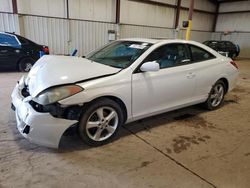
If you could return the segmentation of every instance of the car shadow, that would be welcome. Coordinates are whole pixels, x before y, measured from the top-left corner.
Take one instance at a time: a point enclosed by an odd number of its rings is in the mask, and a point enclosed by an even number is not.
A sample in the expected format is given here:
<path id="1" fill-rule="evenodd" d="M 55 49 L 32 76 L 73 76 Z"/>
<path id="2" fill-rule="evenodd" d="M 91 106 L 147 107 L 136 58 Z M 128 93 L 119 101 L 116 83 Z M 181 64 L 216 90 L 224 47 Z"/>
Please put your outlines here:
<path id="1" fill-rule="evenodd" d="M 20 72 L 14 69 L 0 69 L 0 73 L 18 73 Z"/>
<path id="2" fill-rule="evenodd" d="M 173 122 L 180 121 L 190 118 L 196 117 L 203 113 L 209 112 L 200 105 L 192 106 L 161 114 L 142 119 L 122 126 L 118 132 L 114 140 L 110 144 L 115 144 L 116 141 L 123 137 L 131 135 L 135 135 L 140 132 L 145 131 L 149 131 L 154 128 L 162 126 L 167 126 Z M 31 143 L 21 136 L 16 127 L 14 118 L 11 122 L 10 126 L 14 135 L 14 139 L 18 145 L 20 149 L 28 151 L 43 153 L 66 153 L 75 151 L 80 150 L 86 150 L 94 147 L 86 145 L 80 138 L 77 133 L 77 129 L 78 128 L 74 127 L 67 131 L 62 137 L 58 149 L 53 149 L 40 146 Z M 225 99 L 224 105 L 222 107 L 230 104 L 231 103 L 237 103 L 237 101 L 230 99 Z"/>
<path id="3" fill-rule="evenodd" d="M 182 121 L 186 119 L 193 118 L 199 116 L 200 114 L 210 112 L 204 108 L 199 104 L 200 105 L 196 105 L 192 106 L 161 114 L 142 119 L 122 126 L 115 138 L 110 144 L 114 144 L 116 141 L 123 137 L 134 134 L 135 135 L 140 132 L 145 131 L 149 131 L 154 128 L 161 126 L 167 126 L 171 124 L 173 122 Z M 77 150 L 83 150 L 91 148 L 93 148 L 83 143 L 79 136 L 78 136 L 76 128 L 73 128 L 69 134 L 63 136 L 60 143 L 59 152 L 69 152 Z M 225 99 L 224 103 L 222 107 L 226 106 L 232 103 L 236 103 L 238 102 L 232 99 Z"/>

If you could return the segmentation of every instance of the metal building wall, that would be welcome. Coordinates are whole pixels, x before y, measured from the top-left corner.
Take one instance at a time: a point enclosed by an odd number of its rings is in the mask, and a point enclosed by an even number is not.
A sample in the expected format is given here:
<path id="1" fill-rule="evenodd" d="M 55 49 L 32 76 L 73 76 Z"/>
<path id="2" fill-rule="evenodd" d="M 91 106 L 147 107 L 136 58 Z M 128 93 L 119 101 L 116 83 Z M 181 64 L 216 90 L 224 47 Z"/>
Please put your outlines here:
<path id="1" fill-rule="evenodd" d="M 211 31 L 212 32 L 213 23 L 214 17 L 214 15 L 210 14 L 201 13 L 197 12 L 194 12 L 193 17 L 193 21 L 192 19 L 193 25 L 192 29 L 195 30 L 207 31 Z M 183 21 L 187 20 L 188 16 L 188 11 L 182 10 L 180 13 L 180 24 Z"/>
<path id="2" fill-rule="evenodd" d="M 216 29 L 216 31 L 241 31 L 250 32 L 250 13 L 237 13 L 233 14 L 220 14 L 218 17 Z"/>
<path id="3" fill-rule="evenodd" d="M 84 55 L 89 52 L 107 43 L 108 41 L 108 30 L 115 30 L 115 24 L 100 22 L 95 22 L 76 20 L 72 20 L 52 18 L 41 17 L 33 16 L 24 16 L 24 29 L 25 37 L 37 42 L 37 43 L 44 44 L 49 46 L 52 54 L 69 54 L 75 47 L 78 51 L 78 55 Z"/>
<path id="4" fill-rule="evenodd" d="M 121 38 L 132 37 L 138 37 L 161 38 L 178 38 L 185 39 L 185 30 L 180 29 L 178 33 L 174 28 L 175 15 L 176 11 L 174 8 L 164 6 L 160 6 L 146 3 L 142 2 L 123 0 L 121 0 Z M 198 12 L 194 12 L 193 21 L 193 29 L 191 39 L 197 41 L 202 42 L 211 38 L 211 32 L 202 32 L 205 31 L 212 31 L 214 16 L 213 14 L 210 14 Z M 195 8 L 206 11 L 215 11 L 216 7 L 214 4 L 207 0 L 205 1 L 196 1 Z M 188 16 L 188 10 L 181 10 L 180 12 L 179 23 L 181 29 L 182 22 L 182 21 L 187 20 Z M 175 0 L 154 0 L 154 1 L 176 5 L 177 1 Z M 189 0 L 184 0 L 181 5 L 183 7 L 189 7 Z"/>
<path id="5" fill-rule="evenodd" d="M 121 38 L 141 37 L 149 38 L 164 39 L 168 39 L 166 38 L 172 39 L 176 38 L 181 39 L 185 39 L 185 30 L 179 30 L 178 32 L 174 29 L 152 27 L 146 26 L 139 26 L 122 24 L 121 27 Z M 212 35 L 212 33 L 211 32 L 197 31 L 192 31 L 191 38 L 191 40 L 194 40 L 199 42 L 203 42 L 206 40 L 207 40 L 211 39 Z"/>
<path id="6" fill-rule="evenodd" d="M 18 20 L 18 15 L 5 13 L 0 13 L 0 31 L 13 32 L 19 34 L 20 32 L 20 30 Z"/>
<path id="7" fill-rule="evenodd" d="M 85 55 L 91 51 L 100 47 L 105 44 L 109 43 L 108 36 L 108 30 L 115 30 L 116 25 L 111 23 L 99 22 L 82 21 L 76 20 L 72 20 L 70 21 L 71 35 L 71 49 L 74 48 L 78 49 L 78 55 Z"/>
<path id="8" fill-rule="evenodd" d="M 212 1 L 206 0 L 195 0 L 194 8 L 196 9 L 200 9 L 201 10 L 215 12 L 216 8 L 216 6 L 213 2 L 212 4 Z M 181 3 L 183 7 L 187 7 L 188 9 L 190 2 L 190 0 L 182 0 L 182 3 Z"/>
<path id="9" fill-rule="evenodd" d="M 220 5 L 219 11 L 220 13 L 222 12 L 237 11 L 250 10 L 250 2 L 248 1 L 236 1 L 238 2 L 222 3 Z"/>
<path id="10" fill-rule="evenodd" d="M 121 25 L 120 34 L 121 38 L 130 38 L 134 37 L 143 38 L 143 37 L 148 38 L 174 38 L 174 36 L 175 30 L 171 29 L 155 27 L 142 26 L 134 25 L 129 25 L 123 24 Z"/>
<path id="11" fill-rule="evenodd" d="M 245 11 L 249 11 L 250 9 L 250 1 L 241 1 L 237 2 L 223 3 L 222 4 L 220 4 L 219 12 L 222 14 L 219 14 L 217 22 L 216 31 L 221 33 L 216 34 L 212 37 L 223 40 L 229 40 L 239 45 L 241 49 L 240 57 L 250 58 L 250 53 L 249 55 L 250 47 L 250 13 L 246 12 L 241 13 L 235 12 L 237 13 L 227 13 L 225 12 Z M 228 30 L 229 34 L 224 36 L 223 32 Z"/>
<path id="12" fill-rule="evenodd" d="M 108 22 L 115 22 L 116 8 L 116 0 L 69 0 L 69 17 L 73 19 L 77 19 L 90 20 Z"/>
<path id="13" fill-rule="evenodd" d="M 73 48 L 77 48 L 79 52 L 78 55 L 83 55 L 108 42 L 108 30 L 116 30 L 115 17 L 115 0 L 69 0 L 69 14 L 70 20 L 66 19 L 66 0 L 55 0 L 51 1 L 47 0 L 42 1 L 38 0 L 23 0 L 18 2 L 19 19 L 14 14 L 4 15 L 4 21 L 9 23 L 1 24 L 12 28 L 5 28 L 1 29 L 6 31 L 13 30 L 20 25 L 22 35 L 38 43 L 48 45 L 52 54 L 69 54 Z M 177 32 L 174 28 L 175 9 L 170 7 L 142 3 L 125 0 L 121 0 L 121 22 L 119 36 L 120 38 L 135 37 L 162 38 L 184 38 L 185 34 L 184 29 Z M 211 14 L 199 13 L 195 13 L 194 18 L 194 30 L 211 30 L 212 23 Z M 208 32 L 192 31 L 191 39 L 202 42 L 209 39 L 212 34 Z M 182 20 L 186 20 L 188 11 L 182 10 L 180 17 L 180 25 L 182 24 Z M 177 0 L 153 0 L 155 1 L 175 5 Z M 205 9 L 199 2 L 196 8 Z M 189 5 L 188 1 L 182 1 L 184 6 Z M 8 16 L 16 18 L 10 22 Z M 208 3 L 208 8 L 212 10 L 214 8 Z M 0 0 L 1 1 L 12 1 L 10 0 Z M 0 18 L 3 17 L 0 13 Z"/>
<path id="14" fill-rule="evenodd" d="M 123 24 L 147 25 L 149 26 L 162 27 L 172 28 L 174 24 L 175 12 L 174 8 L 166 7 L 155 5 L 147 4 L 147 3 L 124 0 L 121 0 L 121 15 L 120 22 Z"/>
<path id="15" fill-rule="evenodd" d="M 3 12 L 12 12 L 13 7 L 12 6 L 12 0 L 0 0 L 0 11 Z"/>
<path id="16" fill-rule="evenodd" d="M 68 25 L 67 20 L 63 19 L 51 18 L 32 16 L 23 16 L 24 30 L 24 36 L 33 41 L 40 44 L 48 45 L 51 51 L 51 53 L 56 54 L 68 54 L 68 43 L 67 45 L 68 37 Z"/>
<path id="17" fill-rule="evenodd" d="M 23 14 L 37 15 L 44 16 L 58 17 L 65 18 L 66 16 L 66 7 L 65 0 L 17 0 L 18 13 Z"/>
<path id="18" fill-rule="evenodd" d="M 191 40 L 198 41 L 196 42 L 201 42 L 201 43 L 207 40 L 211 40 L 212 34 L 212 32 L 198 31 L 192 31 L 191 34 Z M 184 35 L 183 38 L 184 39 L 185 39 Z M 185 34 L 185 32 L 182 33 Z"/>

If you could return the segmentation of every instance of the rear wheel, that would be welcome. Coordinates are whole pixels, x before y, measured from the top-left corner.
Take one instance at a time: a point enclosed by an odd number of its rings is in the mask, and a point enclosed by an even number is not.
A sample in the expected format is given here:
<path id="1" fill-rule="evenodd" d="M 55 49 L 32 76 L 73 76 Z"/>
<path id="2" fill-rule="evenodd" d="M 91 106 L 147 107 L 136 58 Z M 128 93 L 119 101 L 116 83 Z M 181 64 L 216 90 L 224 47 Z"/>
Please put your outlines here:
<path id="1" fill-rule="evenodd" d="M 79 129 L 78 127 L 79 134 L 81 138 L 87 145 L 94 146 L 99 146 L 105 144 L 109 142 L 113 139 L 122 123 L 123 123 L 123 114 L 121 108 L 117 103 L 112 100 L 106 98 L 95 101 L 91 104 L 90 105 L 84 112 L 79 123 Z"/>
<path id="2" fill-rule="evenodd" d="M 222 104 L 224 100 L 225 90 L 225 85 L 223 81 L 219 80 L 220 81 L 217 81 L 214 85 L 211 90 L 208 98 L 206 102 L 205 103 L 206 108 L 210 110 L 214 110 L 220 107 Z"/>
<path id="3" fill-rule="evenodd" d="M 35 62 L 33 59 L 29 58 L 23 58 L 25 59 L 21 59 L 21 61 L 19 63 L 19 68 L 18 66 L 19 70 L 19 71 L 24 72 L 29 72 Z"/>

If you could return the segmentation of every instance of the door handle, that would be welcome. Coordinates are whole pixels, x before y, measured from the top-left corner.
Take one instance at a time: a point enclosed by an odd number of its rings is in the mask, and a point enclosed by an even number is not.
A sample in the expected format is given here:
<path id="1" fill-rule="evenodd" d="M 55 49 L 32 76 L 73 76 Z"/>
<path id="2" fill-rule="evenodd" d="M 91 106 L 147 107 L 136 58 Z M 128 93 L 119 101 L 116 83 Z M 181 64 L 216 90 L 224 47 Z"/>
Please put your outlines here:
<path id="1" fill-rule="evenodd" d="M 195 77 L 196 76 L 195 73 L 191 72 L 189 73 L 188 73 L 186 77 L 189 79 L 191 79 Z"/>

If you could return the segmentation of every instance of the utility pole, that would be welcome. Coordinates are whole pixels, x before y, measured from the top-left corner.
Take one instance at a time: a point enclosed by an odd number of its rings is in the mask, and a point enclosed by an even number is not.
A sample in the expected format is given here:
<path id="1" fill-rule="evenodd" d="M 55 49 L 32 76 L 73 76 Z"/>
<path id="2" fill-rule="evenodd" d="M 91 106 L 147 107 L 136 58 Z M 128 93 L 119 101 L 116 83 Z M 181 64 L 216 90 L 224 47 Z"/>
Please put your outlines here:
<path id="1" fill-rule="evenodd" d="M 192 20 L 194 5 L 194 0 L 190 0 L 189 14 L 188 19 L 188 27 L 186 31 L 186 40 L 190 40 L 191 31 L 192 27 Z"/>

